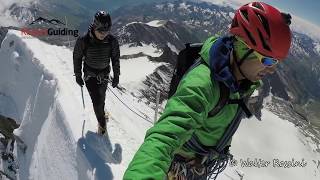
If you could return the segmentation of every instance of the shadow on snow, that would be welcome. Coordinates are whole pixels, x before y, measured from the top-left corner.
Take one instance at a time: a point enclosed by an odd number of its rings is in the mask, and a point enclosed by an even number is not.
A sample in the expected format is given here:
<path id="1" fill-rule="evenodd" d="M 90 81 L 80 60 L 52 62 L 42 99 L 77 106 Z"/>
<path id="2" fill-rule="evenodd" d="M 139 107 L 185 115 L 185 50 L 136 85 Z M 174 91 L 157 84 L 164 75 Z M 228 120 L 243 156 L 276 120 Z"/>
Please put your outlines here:
<path id="1" fill-rule="evenodd" d="M 104 136 L 98 135 L 97 133 L 90 131 L 88 131 L 85 136 L 85 137 L 80 138 L 78 141 L 78 149 L 80 149 L 84 154 L 86 158 L 95 172 L 94 175 L 95 179 L 100 180 L 113 179 L 113 175 L 111 169 L 108 165 L 109 164 L 120 164 L 122 160 L 122 149 L 120 145 L 115 143 L 114 148 L 113 148 L 108 135 Z"/>

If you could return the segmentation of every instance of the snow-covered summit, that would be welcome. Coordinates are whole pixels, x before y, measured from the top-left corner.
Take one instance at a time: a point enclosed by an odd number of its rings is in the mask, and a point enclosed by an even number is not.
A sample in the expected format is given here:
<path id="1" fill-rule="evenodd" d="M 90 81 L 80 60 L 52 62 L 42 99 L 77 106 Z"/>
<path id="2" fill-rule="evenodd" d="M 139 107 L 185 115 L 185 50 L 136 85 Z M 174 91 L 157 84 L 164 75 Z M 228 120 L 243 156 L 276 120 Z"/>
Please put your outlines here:
<path id="1" fill-rule="evenodd" d="M 155 20 L 151 21 L 147 23 L 146 24 L 150 26 L 157 27 L 163 26 L 166 22 L 167 21 L 161 20 Z"/>

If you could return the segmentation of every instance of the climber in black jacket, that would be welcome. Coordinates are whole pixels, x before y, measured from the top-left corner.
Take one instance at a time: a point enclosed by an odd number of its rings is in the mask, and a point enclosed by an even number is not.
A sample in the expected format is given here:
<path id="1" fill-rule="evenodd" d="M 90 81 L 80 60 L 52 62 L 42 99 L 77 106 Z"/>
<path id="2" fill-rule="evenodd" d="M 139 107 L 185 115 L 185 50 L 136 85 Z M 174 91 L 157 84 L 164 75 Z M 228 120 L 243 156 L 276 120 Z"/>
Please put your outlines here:
<path id="1" fill-rule="evenodd" d="M 85 83 L 92 100 L 94 111 L 99 124 L 98 129 L 98 134 L 104 134 L 106 131 L 106 124 L 108 121 L 108 115 L 104 112 L 106 90 L 109 78 L 110 68 L 110 58 L 112 62 L 113 77 L 112 84 L 113 89 L 119 84 L 120 66 L 119 58 L 120 56 L 119 44 L 116 38 L 109 32 L 112 24 L 110 14 L 104 11 L 98 11 L 95 15 L 87 33 L 83 36 L 79 37 L 76 42 L 73 53 L 73 57 L 74 71 L 77 83 L 82 87 Z M 84 75 L 82 78 L 82 63 Z"/>

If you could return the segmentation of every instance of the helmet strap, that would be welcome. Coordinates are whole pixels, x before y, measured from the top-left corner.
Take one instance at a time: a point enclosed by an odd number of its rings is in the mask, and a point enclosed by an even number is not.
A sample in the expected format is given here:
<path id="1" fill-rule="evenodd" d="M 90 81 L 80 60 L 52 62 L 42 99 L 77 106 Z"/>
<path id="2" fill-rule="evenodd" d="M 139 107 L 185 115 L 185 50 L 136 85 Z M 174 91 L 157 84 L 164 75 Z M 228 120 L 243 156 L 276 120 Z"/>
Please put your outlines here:
<path id="1" fill-rule="evenodd" d="M 241 69 L 242 68 L 240 68 L 246 58 L 252 53 L 253 53 L 254 50 L 253 49 L 249 49 L 240 60 L 237 60 L 237 58 L 235 50 L 231 51 L 233 52 L 233 58 L 235 59 L 236 65 L 240 73 L 244 78 L 248 79 L 244 74 Z"/>
<path id="2" fill-rule="evenodd" d="M 236 61 L 239 67 L 241 66 L 246 58 L 253 53 L 254 50 L 253 49 L 249 49 L 243 56 L 239 61 Z"/>

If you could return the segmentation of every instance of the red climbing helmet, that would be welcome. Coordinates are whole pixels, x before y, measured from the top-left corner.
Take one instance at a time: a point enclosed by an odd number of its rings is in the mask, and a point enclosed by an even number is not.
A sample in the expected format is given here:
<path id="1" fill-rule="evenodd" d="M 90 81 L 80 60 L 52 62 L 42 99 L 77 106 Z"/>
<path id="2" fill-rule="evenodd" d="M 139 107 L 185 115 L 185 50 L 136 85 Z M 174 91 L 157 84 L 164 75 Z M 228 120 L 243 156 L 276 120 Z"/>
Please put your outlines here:
<path id="1" fill-rule="evenodd" d="M 291 43 L 291 32 L 289 26 L 291 22 L 291 16 L 288 14 L 282 13 L 274 7 L 262 2 L 251 2 L 239 8 L 236 12 L 234 16 L 230 30 L 231 33 L 240 37 L 244 40 L 247 45 L 256 51 L 266 56 L 268 56 L 282 60 L 287 56 Z"/>

